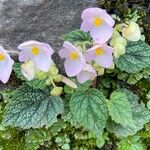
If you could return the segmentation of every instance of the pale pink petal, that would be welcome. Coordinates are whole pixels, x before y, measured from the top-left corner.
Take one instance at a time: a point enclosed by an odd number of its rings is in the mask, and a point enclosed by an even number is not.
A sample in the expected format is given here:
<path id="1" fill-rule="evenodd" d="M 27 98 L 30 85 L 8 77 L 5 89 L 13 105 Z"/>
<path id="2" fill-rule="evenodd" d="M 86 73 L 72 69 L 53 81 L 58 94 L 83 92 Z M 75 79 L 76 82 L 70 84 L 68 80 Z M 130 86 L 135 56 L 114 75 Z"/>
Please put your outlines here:
<path id="1" fill-rule="evenodd" d="M 95 60 L 96 63 L 102 67 L 106 68 L 110 68 L 112 66 L 113 62 L 113 57 L 111 53 L 105 52 L 104 55 L 100 56 L 96 56 L 94 60 Z"/>
<path id="2" fill-rule="evenodd" d="M 19 55 L 19 60 L 20 62 L 24 62 L 30 60 L 32 58 L 32 54 L 30 49 L 24 49 L 26 50 L 22 50 Z"/>
<path id="3" fill-rule="evenodd" d="M 90 28 L 89 24 L 85 21 L 83 21 L 80 28 L 82 31 L 87 32 L 91 29 Z"/>
<path id="4" fill-rule="evenodd" d="M 84 59 L 83 59 L 79 57 L 77 60 L 72 60 L 68 58 L 66 59 L 64 64 L 66 72 L 67 75 L 71 77 L 72 77 L 80 73 L 83 68 L 85 64 L 85 63 Z"/>
<path id="5" fill-rule="evenodd" d="M 106 10 L 99 8 L 87 8 L 89 9 L 85 9 L 82 14 L 81 19 L 82 17 L 82 20 L 86 22 L 86 26 L 88 23 L 88 27 L 90 22 L 92 23 L 92 20 L 96 17 L 100 17 L 103 21 L 104 19 L 104 23 L 105 21 L 108 25 L 113 26 L 114 26 L 115 22 L 112 18 L 106 11 Z M 85 26 L 84 24 L 83 26 Z"/>
<path id="6" fill-rule="evenodd" d="M 62 58 L 68 58 L 69 57 L 71 52 L 77 52 L 81 57 L 82 54 L 76 47 L 69 42 L 65 41 L 63 44 L 63 48 L 59 51 L 59 56 Z"/>
<path id="7" fill-rule="evenodd" d="M 98 27 L 94 27 L 90 29 L 90 34 L 94 41 L 95 42 L 98 44 L 103 44 L 107 42 L 111 37 L 113 33 L 113 27 L 110 26 L 106 23 L 105 22 L 102 26 Z"/>
<path id="8" fill-rule="evenodd" d="M 50 55 L 52 55 L 54 52 L 52 48 L 49 44 L 44 43 L 32 40 L 31 41 L 27 41 L 19 45 L 18 48 L 20 50 L 31 50 L 33 46 L 34 47 L 37 47 L 41 50 L 48 51 L 46 52 Z"/>
<path id="9" fill-rule="evenodd" d="M 103 18 L 108 25 L 113 26 L 114 26 L 115 22 L 110 15 L 106 12 L 106 13 L 103 14 Z"/>
<path id="10" fill-rule="evenodd" d="M 6 55 L 5 56 L 5 60 L 0 62 L 0 80 L 4 83 L 8 82 L 9 79 L 12 71 L 12 67 L 14 63 L 14 62 L 10 57 L 8 54 Z"/>
<path id="11" fill-rule="evenodd" d="M 114 48 L 111 47 L 106 44 L 101 45 L 98 47 L 100 47 L 105 51 L 109 53 L 113 53 L 114 52 Z"/>
<path id="12" fill-rule="evenodd" d="M 91 79 L 93 79 L 97 76 L 96 72 L 92 66 L 88 64 L 86 64 L 86 65 L 81 72 L 77 75 L 77 80 L 78 78 L 79 83 L 81 83 L 81 84 Z"/>
<path id="13" fill-rule="evenodd" d="M 73 45 L 69 42 L 67 41 L 66 40 L 63 44 L 63 48 L 68 50 L 69 52 L 76 51 L 80 53 L 80 51 Z"/>
<path id="14" fill-rule="evenodd" d="M 36 68 L 42 71 L 47 72 L 52 64 L 53 62 L 50 56 L 48 56 L 46 51 L 40 51 L 40 53 L 32 58 L 32 59 L 35 64 Z"/>
<path id="15" fill-rule="evenodd" d="M 89 62 L 93 60 L 94 60 L 95 56 L 96 58 L 95 51 L 96 49 L 100 47 L 100 45 L 96 45 L 86 51 L 85 58 L 87 62 Z"/>
<path id="16" fill-rule="evenodd" d="M 18 46 L 18 49 L 21 50 L 28 48 L 26 47 L 31 48 L 32 45 L 39 45 L 40 42 L 32 40 L 30 41 L 28 41 L 24 42 Z"/>
<path id="17" fill-rule="evenodd" d="M 68 58 L 70 54 L 71 50 L 70 52 L 70 49 L 67 49 L 63 48 L 58 52 L 60 57 L 63 58 Z"/>
<path id="18" fill-rule="evenodd" d="M 103 16 L 106 12 L 106 11 L 100 8 L 94 7 L 96 8 L 88 8 L 84 10 L 81 17 L 83 21 L 84 20 L 93 19 L 94 17 Z"/>
<path id="19" fill-rule="evenodd" d="M 90 61 L 94 60 L 96 63 L 105 68 L 109 68 L 112 64 L 113 62 L 113 58 L 112 54 L 114 50 L 113 48 L 105 44 L 101 45 L 96 45 L 89 49 L 87 51 L 85 55 L 86 61 Z M 104 50 L 104 54 L 99 56 L 96 55 L 96 49 L 99 48 L 100 48 Z"/>

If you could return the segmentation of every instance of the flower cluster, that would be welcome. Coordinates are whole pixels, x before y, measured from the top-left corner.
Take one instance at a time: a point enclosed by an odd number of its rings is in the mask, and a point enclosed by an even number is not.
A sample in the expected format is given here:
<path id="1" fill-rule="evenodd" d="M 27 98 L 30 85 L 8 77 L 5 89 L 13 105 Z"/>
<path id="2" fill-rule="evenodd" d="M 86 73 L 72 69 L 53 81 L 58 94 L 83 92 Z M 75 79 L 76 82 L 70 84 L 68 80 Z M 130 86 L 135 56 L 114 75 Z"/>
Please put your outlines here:
<path id="1" fill-rule="evenodd" d="M 113 52 L 115 57 L 119 57 L 121 55 L 125 53 L 126 40 L 136 41 L 141 38 L 141 33 L 140 29 L 136 23 L 132 22 L 128 24 L 122 24 L 117 26 L 113 29 L 115 22 L 109 14 L 105 10 L 98 8 L 89 8 L 84 10 L 81 17 L 82 21 L 81 27 L 80 29 L 84 32 L 89 32 L 92 39 L 92 46 L 83 50 L 82 48 L 67 41 L 64 42 L 62 48 L 59 52 L 59 56 L 65 60 L 64 65 L 66 73 L 70 78 L 76 76 L 79 82 L 83 83 L 88 80 L 93 79 L 98 75 L 103 74 L 105 68 L 112 68 L 114 64 L 113 63 Z M 54 51 L 51 46 L 45 43 L 40 42 L 36 41 L 28 41 L 19 45 L 18 48 L 20 51 L 19 57 L 19 61 L 24 63 L 21 65 L 21 69 L 23 76 L 29 80 L 35 79 L 35 76 L 39 78 L 43 77 L 47 78 L 47 75 L 43 74 L 49 72 L 51 68 L 55 65 L 52 59 L 52 54 L 53 56 Z M 12 67 L 14 62 L 10 57 L 6 50 L 0 45 L 0 79 L 4 84 L 8 81 L 12 71 Z M 57 72 L 53 77 L 53 80 L 56 80 L 57 77 L 67 84 L 72 86 L 72 87 L 76 88 L 76 85 L 68 79 L 62 76 L 58 76 L 58 69 Z M 112 36 L 110 44 L 113 48 L 108 45 L 109 41 Z M 120 34 L 120 29 L 122 33 L 122 37 Z"/>
<path id="2" fill-rule="evenodd" d="M 92 47 L 88 49 L 84 52 L 82 50 L 82 52 L 76 47 L 70 43 L 66 41 L 64 42 L 63 47 L 59 52 L 59 54 L 61 58 L 65 58 L 65 62 L 64 64 L 67 75 L 71 77 L 76 76 L 79 82 L 82 83 L 90 79 L 94 79 L 97 75 L 96 71 L 93 66 L 93 62 L 104 68 L 110 68 L 113 64 L 113 54 L 112 56 L 114 49 L 106 44 L 113 34 L 113 27 L 115 22 L 111 17 L 105 10 L 98 8 L 89 8 L 85 10 L 84 10 L 81 17 L 83 21 L 81 25 L 81 30 L 85 32 L 89 32 L 93 40 L 93 47 Z"/>

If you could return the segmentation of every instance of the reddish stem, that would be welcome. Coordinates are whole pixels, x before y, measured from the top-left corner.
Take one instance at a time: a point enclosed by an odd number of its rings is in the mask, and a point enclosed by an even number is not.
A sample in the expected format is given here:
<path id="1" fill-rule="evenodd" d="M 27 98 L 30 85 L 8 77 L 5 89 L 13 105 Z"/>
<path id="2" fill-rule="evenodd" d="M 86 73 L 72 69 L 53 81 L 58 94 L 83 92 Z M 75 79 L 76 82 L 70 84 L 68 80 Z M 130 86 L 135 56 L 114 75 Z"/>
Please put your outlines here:
<path id="1" fill-rule="evenodd" d="M 97 87 L 97 76 L 92 82 L 92 87 L 95 88 Z"/>

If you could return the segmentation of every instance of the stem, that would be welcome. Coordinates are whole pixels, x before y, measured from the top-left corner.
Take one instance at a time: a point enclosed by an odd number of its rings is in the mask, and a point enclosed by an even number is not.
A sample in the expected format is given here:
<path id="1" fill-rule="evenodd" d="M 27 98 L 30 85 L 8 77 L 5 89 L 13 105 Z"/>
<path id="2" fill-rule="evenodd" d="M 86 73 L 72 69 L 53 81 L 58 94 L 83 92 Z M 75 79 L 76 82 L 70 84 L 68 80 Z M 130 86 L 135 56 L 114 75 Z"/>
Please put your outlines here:
<path id="1" fill-rule="evenodd" d="M 97 76 L 92 82 L 92 87 L 95 88 L 97 87 Z"/>
<path id="2" fill-rule="evenodd" d="M 53 87 L 57 87 L 56 86 L 53 80 L 51 78 L 51 82 L 53 86 Z"/>

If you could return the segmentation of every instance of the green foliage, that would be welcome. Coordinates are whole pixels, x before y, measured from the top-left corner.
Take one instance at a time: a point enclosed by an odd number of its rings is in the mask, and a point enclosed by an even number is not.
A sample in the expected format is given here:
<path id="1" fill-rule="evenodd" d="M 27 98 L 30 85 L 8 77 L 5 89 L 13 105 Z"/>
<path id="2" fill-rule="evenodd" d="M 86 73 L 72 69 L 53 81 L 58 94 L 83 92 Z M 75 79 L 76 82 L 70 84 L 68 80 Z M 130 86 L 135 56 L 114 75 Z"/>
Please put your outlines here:
<path id="1" fill-rule="evenodd" d="M 130 91 L 125 89 L 119 89 L 121 90 L 117 90 L 119 91 L 126 94 L 127 97 L 131 105 L 132 109 L 132 113 L 134 121 L 135 126 L 134 127 L 128 126 L 130 125 L 123 126 L 120 124 L 114 123 L 116 122 L 110 121 L 108 122 L 107 127 L 108 131 L 115 133 L 116 136 L 119 137 L 124 137 L 135 134 L 138 131 L 142 129 L 147 122 L 149 122 L 150 118 L 150 112 L 145 106 L 143 103 L 139 104 L 138 103 L 138 96 L 134 94 Z"/>
<path id="2" fill-rule="evenodd" d="M 61 86 L 58 82 L 63 78 L 58 74 L 58 70 L 55 66 L 51 68 L 47 74 L 43 74 L 43 72 L 36 73 L 36 78 L 31 81 L 26 80 L 23 76 L 20 69 L 20 63 L 15 63 L 13 70 L 14 70 L 15 74 L 23 83 L 24 88 L 22 87 L 17 89 L 16 93 L 9 91 L 6 93 L 1 92 L 2 96 L 0 104 L 0 123 L 5 109 L 5 113 L 3 123 L 7 125 L 24 128 L 26 130 L 21 130 L 17 128 L 3 127 L 5 126 L 0 125 L 0 149 L 9 150 L 47 150 L 51 149 L 58 150 L 64 149 L 85 150 L 93 150 L 100 149 L 117 150 L 116 143 L 118 140 L 118 150 L 143 150 L 149 149 L 150 129 L 149 121 L 150 121 L 150 97 L 149 87 L 150 71 L 150 47 L 142 41 L 138 42 L 129 42 L 127 46 L 126 53 L 117 60 L 115 60 L 116 66 L 119 67 L 112 70 L 106 68 L 106 73 L 97 81 L 100 81 L 98 88 L 100 90 L 90 89 L 93 82 L 89 81 L 84 84 L 76 83 L 78 87 L 77 89 L 73 89 L 67 86 L 64 87 L 62 95 L 63 101 L 58 97 L 51 96 L 48 87 L 52 85 L 52 81 L 56 82 L 56 85 Z M 76 30 L 64 36 L 64 39 L 71 42 L 81 50 L 84 51 L 92 45 L 92 40 L 89 34 L 81 31 L 82 30 Z M 130 17 L 137 21 L 137 16 L 133 14 L 134 16 L 130 15 Z M 129 137 L 134 134 L 141 136 L 140 140 L 138 136 Z M 104 4 L 105 6 L 112 3 L 110 2 Z M 137 95 L 134 94 L 130 91 L 134 91 Z M 111 100 L 107 101 L 105 97 Z M 124 2 L 127 3 L 126 0 L 120 2 Z M 141 141 L 144 143 L 145 149 Z M 106 130 L 104 129 L 107 123 Z M 108 117 L 108 111 L 110 116 Z M 102 135 L 103 130 L 105 131 Z M 130 90 L 123 89 L 125 88 Z"/>
<path id="3" fill-rule="evenodd" d="M 64 40 L 71 42 L 75 42 L 75 43 L 79 42 L 83 42 L 87 41 L 90 42 L 92 40 L 89 33 L 84 32 L 78 29 L 73 31 L 72 31 L 67 34 L 63 36 Z"/>
<path id="4" fill-rule="evenodd" d="M 47 128 L 35 129 L 29 129 L 25 135 L 25 150 L 35 150 L 39 148 L 41 144 L 42 146 L 44 143 L 44 142 L 51 140 L 52 137 L 57 135 L 60 131 L 66 127 L 66 125 L 62 120 L 58 120 L 58 122 L 54 123 L 50 128 L 46 129 Z"/>
<path id="5" fill-rule="evenodd" d="M 133 119 L 131 106 L 126 95 L 126 93 L 119 92 L 116 91 L 112 93 L 110 97 L 110 101 L 108 101 L 108 107 L 109 113 L 112 119 L 113 120 L 117 123 L 122 124 L 120 125 L 127 126 L 125 125 L 133 127 L 136 125 L 134 125 L 134 121 Z"/>
<path id="6" fill-rule="evenodd" d="M 132 74 L 128 75 L 126 72 L 126 74 L 128 78 L 123 78 L 126 79 L 127 79 L 127 83 L 130 84 L 135 84 L 142 79 L 149 79 L 150 75 L 150 68 L 148 67 L 146 68 L 145 68 L 139 72 Z M 123 74 L 125 74 L 124 72 Z"/>
<path id="7" fill-rule="evenodd" d="M 50 96 L 50 94 L 48 90 L 47 89 L 43 90 L 38 90 L 30 88 L 32 87 L 26 86 L 24 86 L 19 89 L 16 92 L 14 96 L 8 104 L 7 103 L 5 114 L 4 113 L 3 125 L 7 126 L 10 125 L 16 127 L 20 127 L 25 129 L 33 127 L 33 128 L 37 128 L 45 126 L 44 125 L 48 127 L 52 125 L 57 120 L 57 116 L 63 112 L 63 102 L 61 98 L 60 97 Z"/>
<path id="8" fill-rule="evenodd" d="M 40 145 L 43 145 L 45 141 L 47 141 L 51 139 L 51 135 L 52 136 L 50 131 L 45 129 L 31 129 L 29 130 L 28 130 L 25 136 L 26 142 L 25 149 L 30 150 L 34 150 L 38 149 Z"/>
<path id="9" fill-rule="evenodd" d="M 132 137 L 131 137 L 124 139 L 121 140 L 118 145 L 118 149 L 116 150 L 144 150 L 143 144 L 142 146 L 140 139 L 139 141 L 140 136 L 139 138 L 139 136 L 134 136 Z"/>
<path id="10" fill-rule="evenodd" d="M 116 66 L 123 71 L 125 71 L 129 73 L 135 73 L 141 70 L 146 67 L 149 67 L 150 65 L 150 46 L 144 42 L 140 41 L 136 42 L 128 42 L 126 49 L 126 53 L 125 54 L 121 56 L 117 59 L 115 61 Z"/>
<path id="11" fill-rule="evenodd" d="M 25 146 L 24 139 L 24 131 L 20 131 L 13 128 L 5 128 L 1 126 L 0 129 L 0 149 L 5 150 L 24 150 L 24 144 Z"/>
<path id="12" fill-rule="evenodd" d="M 89 89 L 92 84 L 92 81 L 90 80 L 88 81 L 84 82 L 86 83 L 81 84 L 78 82 L 76 83 L 78 88 L 77 87 L 76 91 L 83 91 L 83 92 Z"/>
<path id="13" fill-rule="evenodd" d="M 108 116 L 106 104 L 104 95 L 102 93 L 95 89 L 90 89 L 85 92 L 86 91 L 78 91 L 74 93 L 73 94 L 70 100 L 70 106 L 71 112 L 77 121 L 84 127 L 90 130 L 98 136 L 98 135 L 102 134 L 104 127 L 105 129 L 106 121 Z"/>

